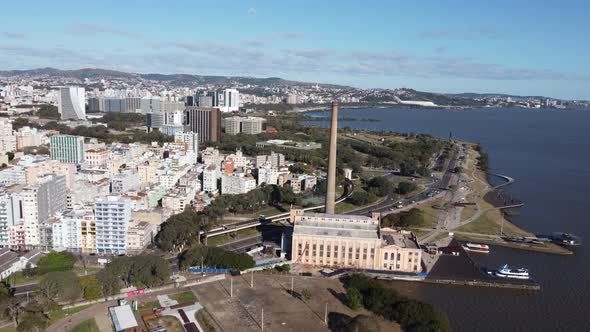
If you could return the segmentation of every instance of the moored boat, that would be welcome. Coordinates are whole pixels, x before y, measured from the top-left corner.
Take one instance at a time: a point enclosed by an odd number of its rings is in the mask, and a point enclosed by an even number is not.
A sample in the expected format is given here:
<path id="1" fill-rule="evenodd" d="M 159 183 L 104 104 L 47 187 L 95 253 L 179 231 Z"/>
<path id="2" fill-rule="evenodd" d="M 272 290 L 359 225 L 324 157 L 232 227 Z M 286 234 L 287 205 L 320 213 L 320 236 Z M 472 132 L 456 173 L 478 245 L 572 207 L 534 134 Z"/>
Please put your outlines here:
<path id="1" fill-rule="evenodd" d="M 509 266 L 506 264 L 496 270 L 492 271 L 488 271 L 488 274 L 501 278 L 516 279 L 526 280 L 531 279 L 527 268 L 514 268 Z"/>
<path id="2" fill-rule="evenodd" d="M 462 246 L 464 250 L 469 251 L 483 253 L 489 253 L 489 246 L 484 244 L 467 243 Z"/>

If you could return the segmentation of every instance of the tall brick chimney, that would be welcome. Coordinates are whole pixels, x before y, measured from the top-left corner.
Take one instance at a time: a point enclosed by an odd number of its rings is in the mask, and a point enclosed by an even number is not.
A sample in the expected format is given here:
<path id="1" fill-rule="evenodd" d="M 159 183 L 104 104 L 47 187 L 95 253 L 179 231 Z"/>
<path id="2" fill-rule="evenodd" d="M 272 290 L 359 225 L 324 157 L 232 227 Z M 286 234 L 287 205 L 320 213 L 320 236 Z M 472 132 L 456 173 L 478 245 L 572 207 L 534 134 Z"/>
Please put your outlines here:
<path id="1" fill-rule="evenodd" d="M 332 103 L 331 119 L 330 136 L 329 157 L 328 161 L 327 184 L 327 188 L 325 208 L 325 213 L 330 214 L 334 214 L 336 193 L 336 164 L 337 142 L 338 113 L 338 103 L 334 100 Z"/>

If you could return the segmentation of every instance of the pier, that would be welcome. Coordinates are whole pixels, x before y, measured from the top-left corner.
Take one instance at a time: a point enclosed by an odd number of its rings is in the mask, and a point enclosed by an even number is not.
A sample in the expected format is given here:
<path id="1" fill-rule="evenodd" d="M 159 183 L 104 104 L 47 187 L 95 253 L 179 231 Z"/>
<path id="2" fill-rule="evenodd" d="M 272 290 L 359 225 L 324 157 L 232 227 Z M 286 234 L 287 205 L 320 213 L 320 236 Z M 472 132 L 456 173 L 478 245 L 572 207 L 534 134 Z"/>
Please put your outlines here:
<path id="1" fill-rule="evenodd" d="M 427 283 L 466 286 L 505 288 L 527 290 L 541 290 L 540 284 L 532 280 L 502 279 L 488 275 L 481 266 L 478 265 L 460 245 L 457 241 L 453 240 L 450 245 L 459 247 L 459 256 L 445 255 L 441 256 L 423 281 Z"/>

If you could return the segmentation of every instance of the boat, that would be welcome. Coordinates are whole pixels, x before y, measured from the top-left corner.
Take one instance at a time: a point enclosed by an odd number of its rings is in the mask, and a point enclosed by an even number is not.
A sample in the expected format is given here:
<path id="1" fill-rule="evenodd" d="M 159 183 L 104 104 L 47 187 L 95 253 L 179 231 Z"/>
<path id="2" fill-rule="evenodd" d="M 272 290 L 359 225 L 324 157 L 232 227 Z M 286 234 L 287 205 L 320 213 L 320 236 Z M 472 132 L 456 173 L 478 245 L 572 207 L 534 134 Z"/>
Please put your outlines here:
<path id="1" fill-rule="evenodd" d="M 492 271 L 488 271 L 488 274 L 501 278 L 516 279 L 527 280 L 531 278 L 529 274 L 528 269 L 522 268 L 512 268 L 506 264 L 496 270 Z"/>
<path id="2" fill-rule="evenodd" d="M 467 251 L 469 251 L 481 253 L 489 253 L 489 246 L 484 244 L 467 243 L 463 245 L 462 244 L 463 249 Z"/>
<path id="3" fill-rule="evenodd" d="M 582 244 L 582 241 L 580 237 L 570 233 L 554 232 L 554 233 L 538 235 L 538 238 L 553 242 L 554 243 L 559 245 L 570 246 L 578 246 Z"/>

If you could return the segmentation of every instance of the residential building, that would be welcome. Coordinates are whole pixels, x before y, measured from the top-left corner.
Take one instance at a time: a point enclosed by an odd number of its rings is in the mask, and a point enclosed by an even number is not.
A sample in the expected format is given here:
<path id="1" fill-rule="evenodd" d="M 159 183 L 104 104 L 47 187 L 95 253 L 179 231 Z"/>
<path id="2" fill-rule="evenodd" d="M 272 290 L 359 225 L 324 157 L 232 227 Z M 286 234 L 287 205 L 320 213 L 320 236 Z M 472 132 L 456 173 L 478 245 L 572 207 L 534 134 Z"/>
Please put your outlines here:
<path id="1" fill-rule="evenodd" d="M 11 152 L 17 150 L 17 141 L 16 137 L 13 133 L 12 123 L 9 119 L 5 118 L 0 120 L 0 152 L 5 152 L 9 151 Z"/>
<path id="2" fill-rule="evenodd" d="M 58 213 L 65 211 L 67 202 L 67 190 L 65 176 L 47 175 L 38 180 L 38 184 L 24 187 L 21 193 L 23 222 L 25 233 L 25 246 L 37 246 L 41 245 L 41 237 L 40 226 Z"/>
<path id="3" fill-rule="evenodd" d="M 109 113 L 123 113 L 127 111 L 127 101 L 126 99 L 118 98 L 104 98 L 103 101 L 103 111 Z"/>
<path id="4" fill-rule="evenodd" d="M 241 121 L 241 132 L 245 134 L 249 134 L 251 135 L 258 134 L 263 132 L 263 124 L 266 120 L 264 118 L 256 117 L 244 117 Z"/>
<path id="5" fill-rule="evenodd" d="M 241 133 L 241 121 L 242 117 L 237 116 L 233 116 L 231 117 L 226 118 L 222 121 L 224 121 L 225 133 L 229 135 L 235 135 Z"/>
<path id="6" fill-rule="evenodd" d="M 201 159 L 202 163 L 206 166 L 211 165 L 211 164 L 219 166 L 221 163 L 222 158 L 218 149 L 210 147 L 208 147 L 204 149 L 206 150 L 201 151 Z"/>
<path id="7" fill-rule="evenodd" d="M 39 146 L 43 144 L 44 135 L 41 134 L 37 128 L 31 128 L 27 126 L 20 128 L 15 132 L 16 146 L 17 149 L 21 149 L 25 147 L 35 146 Z"/>
<path id="8" fill-rule="evenodd" d="M 134 253 L 139 253 L 143 251 L 147 246 L 151 244 L 157 232 L 157 226 L 147 222 L 143 221 L 141 222 L 135 222 L 130 224 L 127 233 L 127 251 Z"/>
<path id="9" fill-rule="evenodd" d="M 178 132 L 174 135 L 176 143 L 185 143 L 185 152 L 192 154 L 192 160 L 193 164 L 197 164 L 198 152 L 198 134 L 189 130 L 188 132 Z"/>
<path id="10" fill-rule="evenodd" d="M 111 193 L 115 195 L 121 195 L 129 191 L 139 189 L 139 183 L 140 185 L 138 174 L 135 170 L 127 169 L 120 172 L 120 173 L 115 175 L 111 177 Z"/>
<path id="11" fill-rule="evenodd" d="M 76 87 L 65 87 L 59 89 L 58 110 L 61 115 L 61 120 L 86 120 L 85 99 L 85 92 L 84 88 Z"/>
<path id="12" fill-rule="evenodd" d="M 278 178 L 279 174 L 277 168 L 272 167 L 271 164 L 267 162 L 259 166 L 257 171 L 258 173 L 258 177 L 257 182 L 258 180 L 258 186 L 259 186 L 264 183 L 270 185 L 274 185 L 278 184 Z"/>
<path id="13" fill-rule="evenodd" d="M 84 156 L 85 160 L 87 166 L 91 168 L 101 168 L 106 167 L 107 162 L 109 158 L 109 152 L 105 149 L 89 149 L 84 152 Z"/>
<path id="14" fill-rule="evenodd" d="M 210 164 L 204 169 L 203 174 L 203 191 L 210 193 L 216 193 L 218 190 L 218 180 L 220 176 L 220 171 L 219 166 L 214 164 Z"/>
<path id="15" fill-rule="evenodd" d="M 256 180 L 250 174 L 236 173 L 232 174 L 223 174 L 221 178 L 221 194 L 227 194 L 231 195 L 238 194 L 243 194 L 248 192 L 256 188 Z"/>
<path id="16" fill-rule="evenodd" d="M 109 195 L 97 198 L 94 205 L 95 214 L 96 236 L 96 249 L 98 253 L 122 254 L 126 254 L 127 250 L 127 233 L 131 216 L 131 210 L 129 201 L 118 196 Z"/>
<path id="17" fill-rule="evenodd" d="M 198 134 L 199 142 L 218 142 L 221 137 L 221 113 L 219 108 L 188 107 L 186 107 L 185 118 L 190 129 L 192 131 Z"/>
<path id="18" fill-rule="evenodd" d="M 63 162 L 68 163 L 80 164 L 84 162 L 84 138 L 80 136 L 66 135 L 55 135 L 50 137 L 50 155 L 52 160 L 58 160 Z"/>
<path id="19" fill-rule="evenodd" d="M 270 155 L 260 155 L 256 157 L 256 164 L 258 165 L 262 165 L 267 162 L 269 162 L 273 168 L 277 168 L 277 169 L 282 166 L 285 166 L 285 157 L 284 155 L 280 153 L 276 153 L 272 150 Z"/>

